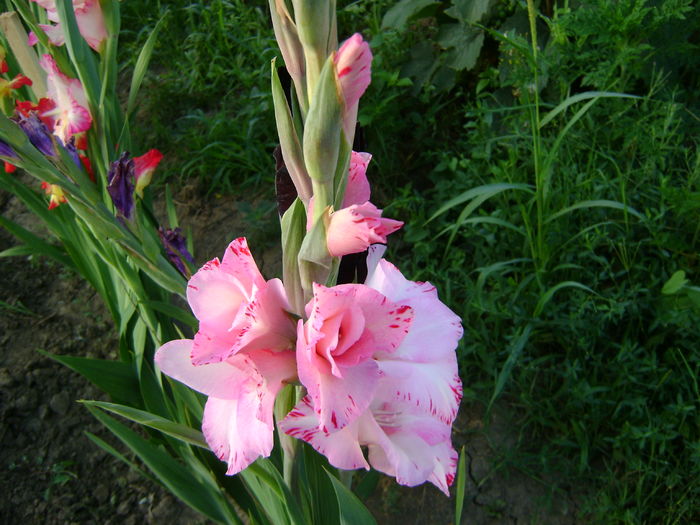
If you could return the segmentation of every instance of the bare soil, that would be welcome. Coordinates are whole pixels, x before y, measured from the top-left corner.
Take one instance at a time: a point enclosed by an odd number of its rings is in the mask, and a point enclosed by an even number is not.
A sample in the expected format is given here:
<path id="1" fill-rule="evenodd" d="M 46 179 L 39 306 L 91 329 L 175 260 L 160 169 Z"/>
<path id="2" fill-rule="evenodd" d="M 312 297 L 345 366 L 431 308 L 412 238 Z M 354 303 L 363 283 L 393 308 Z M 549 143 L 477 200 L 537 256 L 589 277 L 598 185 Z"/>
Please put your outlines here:
<path id="1" fill-rule="evenodd" d="M 39 352 L 116 359 L 117 342 L 111 321 L 98 296 L 79 277 L 42 258 L 14 257 L 0 259 L 0 461 L 0 495 L 0 524 L 195 524 L 206 521 L 169 495 L 166 490 L 139 475 L 92 443 L 84 433 L 90 432 L 118 446 L 110 435 L 76 400 L 105 398 L 85 379 Z M 550 494 L 547 484 L 501 465 L 498 458 L 512 444 L 516 429 L 505 411 L 493 417 L 488 429 L 484 426 L 482 409 L 476 405 L 464 406 L 455 426 L 455 448 L 465 447 L 469 467 L 462 523 L 477 525 L 543 523 L 561 525 L 577 524 L 575 498 L 568 494 Z M 186 227 L 190 227 L 199 251 L 196 257 L 198 264 L 220 254 L 231 239 L 243 234 L 245 219 L 232 198 L 211 198 L 206 204 L 194 188 L 183 190 L 176 200 Z M 384 476 L 368 503 L 380 524 L 451 524 L 454 519 L 454 497 L 449 499 L 429 485 L 413 488 L 400 487 Z M 248 239 L 266 278 L 281 274 L 276 251 L 265 229 L 254 229 Z M 36 231 L 40 231 L 34 220 L 9 194 L 0 191 L 0 213 Z M 0 252 L 16 244 L 10 234 L 0 229 Z M 274 221 L 273 213 L 264 216 L 265 221 Z M 269 201 L 258 203 L 267 210 Z"/>

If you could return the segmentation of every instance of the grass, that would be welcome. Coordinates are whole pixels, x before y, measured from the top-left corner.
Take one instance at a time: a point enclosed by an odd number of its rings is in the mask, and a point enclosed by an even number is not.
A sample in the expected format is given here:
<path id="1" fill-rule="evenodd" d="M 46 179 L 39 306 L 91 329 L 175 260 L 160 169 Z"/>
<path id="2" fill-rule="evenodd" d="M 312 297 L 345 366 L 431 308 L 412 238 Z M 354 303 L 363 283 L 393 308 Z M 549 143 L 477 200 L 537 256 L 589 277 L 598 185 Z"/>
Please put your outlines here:
<path id="1" fill-rule="evenodd" d="M 502 452 L 501 464 L 552 480 L 561 489 L 586 488 L 580 519 L 598 523 L 689 523 L 700 520 L 700 361 L 697 294 L 700 193 L 700 156 L 696 139 L 700 126 L 697 93 L 687 87 L 697 84 L 697 11 L 688 11 L 688 2 L 624 2 L 622 7 L 596 0 L 574 9 L 562 2 L 528 24 L 526 10 L 514 8 L 524 25 L 492 26 L 476 71 L 461 73 L 455 88 L 445 93 L 427 86 L 417 91 L 400 73 L 408 48 L 420 36 L 415 31 L 381 32 L 381 19 L 390 2 L 355 2 L 340 6 L 339 27 L 343 35 L 359 29 L 374 43 L 373 81 L 359 113 L 369 150 L 376 156 L 369 171 L 374 200 L 390 216 L 407 221 L 400 241 L 393 240 L 389 254 L 408 276 L 436 283 L 443 299 L 464 319 L 465 336 L 459 350 L 462 375 L 469 401 L 506 404 L 522 421 L 516 448 Z M 264 3 L 216 0 L 203 5 L 177 1 L 136 7 L 124 3 L 125 27 L 152 27 L 161 16 L 167 17 L 138 120 L 150 122 L 137 136 L 144 149 L 155 145 L 167 152 L 169 177 L 182 184 L 194 181 L 207 193 L 262 193 L 268 207 L 273 169 L 271 153 L 276 141 L 268 92 L 270 59 L 276 54 Z M 664 285 L 677 270 L 684 270 L 690 282 L 676 294 L 664 294 Z M 587 97 L 590 91 L 625 93 L 638 98 Z M 137 48 L 148 32 L 125 34 L 127 43 Z M 534 52 L 528 28 L 537 28 L 539 49 Z M 248 210 L 252 222 L 266 210 Z M 547 122 L 549 111 L 564 108 Z M 129 67 L 129 45 L 123 67 Z"/>

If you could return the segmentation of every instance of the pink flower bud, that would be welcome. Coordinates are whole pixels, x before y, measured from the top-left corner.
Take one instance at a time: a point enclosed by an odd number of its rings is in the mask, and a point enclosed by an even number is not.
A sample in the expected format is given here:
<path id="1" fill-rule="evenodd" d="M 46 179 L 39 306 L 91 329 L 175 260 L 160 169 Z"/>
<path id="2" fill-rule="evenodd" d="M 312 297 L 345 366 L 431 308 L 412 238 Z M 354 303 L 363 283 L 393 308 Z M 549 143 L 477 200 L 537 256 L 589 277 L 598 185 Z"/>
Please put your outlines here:
<path id="1" fill-rule="evenodd" d="M 363 204 L 355 204 L 347 208 L 342 209 L 332 214 L 327 232 L 327 244 L 329 253 L 333 256 L 341 256 L 353 253 L 364 252 L 371 244 L 380 243 L 386 243 L 386 236 L 397 230 L 402 226 L 403 222 L 381 217 L 382 211 L 368 201 Z"/>
<path id="2" fill-rule="evenodd" d="M 342 44 L 335 56 L 336 73 L 341 95 L 344 101 L 343 128 L 347 142 L 352 143 L 357 117 L 359 99 L 363 94 L 371 81 L 371 70 L 372 54 L 369 46 L 359 33 L 356 33 Z"/>

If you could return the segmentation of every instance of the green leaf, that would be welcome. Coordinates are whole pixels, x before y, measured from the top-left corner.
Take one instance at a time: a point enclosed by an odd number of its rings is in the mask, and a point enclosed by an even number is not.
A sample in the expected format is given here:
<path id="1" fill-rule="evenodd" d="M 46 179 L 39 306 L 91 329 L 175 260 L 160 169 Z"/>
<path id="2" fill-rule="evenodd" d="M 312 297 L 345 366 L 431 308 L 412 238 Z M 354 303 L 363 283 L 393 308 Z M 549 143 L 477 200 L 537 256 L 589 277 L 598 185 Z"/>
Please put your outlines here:
<path id="1" fill-rule="evenodd" d="M 450 200 L 444 204 L 426 221 L 430 222 L 439 216 L 452 208 L 463 203 L 485 195 L 489 198 L 494 195 L 510 189 L 518 190 L 533 193 L 532 186 L 527 184 L 511 183 L 494 183 L 476 187 L 466 191 Z"/>
<path id="2" fill-rule="evenodd" d="M 624 204 L 617 201 L 605 200 L 588 200 L 586 201 L 582 201 L 558 211 L 550 216 L 545 221 L 546 224 L 564 215 L 576 210 L 594 208 L 608 208 L 620 210 L 635 216 L 642 221 L 645 217 L 640 213 L 632 208 Z"/>
<path id="3" fill-rule="evenodd" d="M 464 505 L 464 501 L 466 489 L 466 482 L 467 474 L 466 459 L 467 455 L 465 446 L 462 446 L 460 453 L 456 478 L 455 501 L 455 518 L 454 523 L 458 525 L 460 524 Z"/>
<path id="4" fill-rule="evenodd" d="M 87 405 L 88 410 L 111 431 L 145 463 L 162 483 L 175 495 L 192 508 L 218 523 L 242 523 L 233 510 L 226 502 L 218 487 L 201 479 L 190 469 L 186 468 L 164 451 L 149 442 L 122 424 L 105 414 L 100 409 Z"/>
<path id="5" fill-rule="evenodd" d="M 541 121 L 539 127 L 542 128 L 554 119 L 558 115 L 572 105 L 584 100 L 603 98 L 623 98 L 640 99 L 643 97 L 622 93 L 599 91 L 589 91 L 570 96 L 559 104 L 546 115 Z"/>
<path id="6" fill-rule="evenodd" d="M 67 255 L 65 251 L 47 242 L 41 238 L 35 235 L 18 224 L 10 220 L 0 216 L 0 226 L 2 226 L 20 240 L 24 242 L 24 245 L 11 248 L 0 253 L 0 257 L 5 257 L 13 255 L 24 255 L 29 254 L 46 256 L 63 265 L 68 268 L 75 270 L 75 266 L 73 262 Z"/>
<path id="7" fill-rule="evenodd" d="M 599 295 L 593 290 L 587 286 L 575 281 L 563 281 L 548 289 L 540 298 L 533 313 L 533 317 L 538 317 L 543 311 L 545 306 L 554 295 L 558 291 L 563 288 L 579 288 L 592 294 Z"/>
<path id="8" fill-rule="evenodd" d="M 135 108 L 139 91 L 147 70 L 158 35 L 166 15 L 164 15 L 157 23 L 149 35 L 143 47 L 140 52 L 136 62 L 132 76 L 127 105 L 127 118 L 129 118 Z"/>
<path id="9" fill-rule="evenodd" d="M 134 470 L 146 478 L 151 480 L 155 483 L 158 483 L 158 480 L 148 473 L 144 471 L 135 463 L 131 461 L 105 441 L 93 434 L 86 431 L 85 433 L 89 439 L 101 448 L 118 459 L 122 461 Z"/>
<path id="10" fill-rule="evenodd" d="M 528 323 L 524 329 L 518 329 L 519 335 L 513 338 L 508 350 L 508 357 L 496 380 L 493 393 L 487 407 L 487 412 L 490 412 L 492 406 L 502 391 L 511 374 L 513 369 L 519 358 L 525 345 L 529 339 L 530 334 L 532 331 L 532 324 Z"/>
<path id="11" fill-rule="evenodd" d="M 40 350 L 38 351 L 44 355 L 68 367 L 82 375 L 117 401 L 132 406 L 139 406 L 143 403 L 139 394 L 139 386 L 134 369 L 131 364 L 119 361 L 103 360 L 80 357 L 57 355 Z"/>
<path id="12" fill-rule="evenodd" d="M 201 432 L 184 425 L 172 421 L 146 411 L 123 405 L 99 401 L 81 400 L 80 402 L 86 405 L 97 407 L 121 416 L 140 424 L 159 431 L 189 444 L 208 450 L 210 450 Z"/>
<path id="13" fill-rule="evenodd" d="M 662 294 L 667 295 L 672 295 L 676 293 L 682 289 L 689 281 L 685 278 L 686 274 L 683 270 L 678 270 L 672 275 L 664 285 L 662 289 Z"/>
<path id="14" fill-rule="evenodd" d="M 480 54 L 484 40 L 484 35 L 483 31 L 459 24 L 446 24 L 440 27 L 440 34 L 438 38 L 438 43 L 449 51 L 446 58 L 446 64 L 455 71 L 470 70 L 475 66 Z"/>
<path id="15" fill-rule="evenodd" d="M 338 502 L 340 519 L 340 525 L 356 525 L 360 524 L 365 525 L 376 525 L 376 521 L 364 504 L 360 501 L 354 493 L 353 493 L 334 476 L 330 472 L 326 471 L 328 477 L 332 484 Z"/>
<path id="16" fill-rule="evenodd" d="M 466 23 L 476 23 L 480 21 L 484 15 L 488 12 L 490 8 L 495 2 L 494 0 L 452 0 L 453 5 L 449 8 L 445 10 L 445 14 Z"/>
<path id="17" fill-rule="evenodd" d="M 430 6 L 435 6 L 441 3 L 433 0 L 401 0 L 388 10 L 384 16 L 382 22 L 382 29 L 394 29 L 399 30 L 405 27 L 410 19 L 416 16 L 423 10 Z"/>

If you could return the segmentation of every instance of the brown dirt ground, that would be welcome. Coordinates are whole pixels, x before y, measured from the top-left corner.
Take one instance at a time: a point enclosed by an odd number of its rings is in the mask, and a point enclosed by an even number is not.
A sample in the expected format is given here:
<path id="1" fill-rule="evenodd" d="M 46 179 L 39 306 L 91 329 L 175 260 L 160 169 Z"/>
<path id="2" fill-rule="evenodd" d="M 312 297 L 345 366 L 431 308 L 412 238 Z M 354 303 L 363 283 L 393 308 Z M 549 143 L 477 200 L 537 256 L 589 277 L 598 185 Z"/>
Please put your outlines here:
<path id="1" fill-rule="evenodd" d="M 4 471 L 0 481 L 0 524 L 135 524 L 148 523 L 193 524 L 206 522 L 160 487 L 129 470 L 127 466 L 98 448 L 85 435 L 86 430 L 114 444 L 109 435 L 75 399 L 104 399 L 103 395 L 82 377 L 39 353 L 39 348 L 51 353 L 106 358 L 116 358 L 116 339 L 108 315 L 96 294 L 79 278 L 45 259 L 15 257 L 0 259 L 0 400 L 0 468 Z M 468 477 L 462 523 L 474 525 L 546 523 L 556 525 L 577 524 L 575 499 L 568 494 L 550 495 L 547 485 L 499 463 L 502 451 L 513 445 L 515 429 L 511 419 L 498 411 L 486 429 L 479 405 L 463 406 L 455 427 L 454 441 L 457 450 L 464 445 L 468 461 Z M 185 227 L 189 226 L 200 252 L 196 258 L 199 264 L 222 253 L 229 240 L 242 234 L 244 220 L 233 198 L 210 198 L 207 206 L 194 188 L 185 188 L 176 199 Z M 380 524 L 451 524 L 454 519 L 454 498 L 448 499 L 430 485 L 413 488 L 400 487 L 384 476 L 368 503 Z M 276 248 L 259 249 L 270 244 L 270 233 L 260 228 L 247 237 L 266 277 L 280 274 Z M 33 219 L 12 197 L 0 190 L 0 213 L 36 231 Z M 0 252 L 16 243 L 12 237 L 0 229 Z M 267 200 L 259 204 L 272 212 L 263 219 L 274 221 L 274 212 Z"/>

